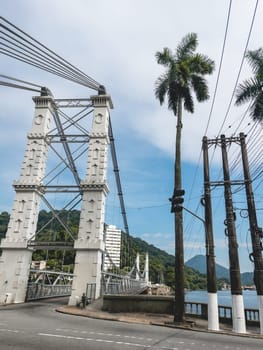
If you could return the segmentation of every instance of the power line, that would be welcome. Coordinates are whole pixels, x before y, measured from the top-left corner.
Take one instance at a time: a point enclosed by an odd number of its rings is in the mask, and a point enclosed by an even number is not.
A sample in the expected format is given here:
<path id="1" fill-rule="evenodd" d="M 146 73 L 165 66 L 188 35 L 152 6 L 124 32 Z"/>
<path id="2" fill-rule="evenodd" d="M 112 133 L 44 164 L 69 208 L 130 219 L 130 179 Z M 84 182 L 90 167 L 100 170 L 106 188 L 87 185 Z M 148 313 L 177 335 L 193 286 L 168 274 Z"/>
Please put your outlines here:
<path id="1" fill-rule="evenodd" d="M 256 2 L 256 3 L 252 19 L 248 36 L 245 47 L 241 62 L 238 73 L 233 91 L 231 97 L 226 113 L 218 134 L 219 137 L 229 113 L 232 103 L 235 93 L 236 89 L 239 79 L 243 65 L 247 50 L 249 42 L 253 27 L 257 9 L 258 5 L 258 0 Z"/>
<path id="2" fill-rule="evenodd" d="M 214 106 L 216 97 L 219 80 L 220 75 L 221 71 L 224 54 L 226 41 L 228 30 L 229 23 L 231 10 L 232 2 L 232 0 L 230 0 L 227 18 L 227 20 L 224 37 L 223 45 L 222 50 L 219 67 L 216 83 L 215 89 L 214 91 L 213 98 L 211 106 L 208 120 L 207 125 L 205 130 L 204 135 L 206 135 L 210 122 Z"/>
<path id="3" fill-rule="evenodd" d="M 216 97 L 218 87 L 219 79 L 221 71 L 224 54 L 226 41 L 228 30 L 229 23 L 231 10 L 232 2 L 232 0 L 230 0 L 228 11 L 227 19 L 224 37 L 223 44 L 220 61 L 219 68 L 217 76 L 216 84 L 213 96 L 213 98 L 211 106 L 207 123 L 204 135 L 206 135 L 211 119 Z M 200 150 L 200 152 L 197 166 L 194 173 L 194 177 L 192 185 L 190 190 L 189 199 L 191 196 L 196 179 L 201 160 L 202 150 Z"/>

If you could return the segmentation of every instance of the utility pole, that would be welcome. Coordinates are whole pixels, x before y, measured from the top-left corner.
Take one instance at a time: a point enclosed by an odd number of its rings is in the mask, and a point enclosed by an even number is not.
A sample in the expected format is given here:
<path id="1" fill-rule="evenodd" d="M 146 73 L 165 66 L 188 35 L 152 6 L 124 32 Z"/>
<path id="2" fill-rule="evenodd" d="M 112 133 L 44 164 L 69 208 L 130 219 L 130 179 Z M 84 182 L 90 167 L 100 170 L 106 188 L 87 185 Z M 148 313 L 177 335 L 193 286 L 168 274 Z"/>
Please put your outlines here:
<path id="1" fill-rule="evenodd" d="M 240 133 L 240 138 L 242 158 L 244 175 L 245 186 L 246 192 L 248 212 L 250 231 L 253 251 L 251 255 L 249 255 L 253 257 L 254 267 L 254 282 L 256 287 L 258 298 L 259 309 L 260 325 L 260 333 L 263 334 L 263 273 L 262 244 L 261 240 L 263 237 L 262 229 L 258 227 L 257 218 L 251 179 L 250 174 L 248 162 L 247 152 L 244 133 Z"/>
<path id="2" fill-rule="evenodd" d="M 205 216 L 205 223 L 204 221 L 205 228 L 206 250 L 207 279 L 208 303 L 208 330 L 219 330 L 218 303 L 216 280 L 215 260 L 213 231 L 212 212 L 211 196 L 210 183 L 209 160 L 208 155 L 208 142 L 207 137 L 203 137 L 203 155 L 204 177 L 204 194 Z"/>
<path id="3" fill-rule="evenodd" d="M 229 172 L 228 160 L 226 146 L 226 140 L 225 135 L 221 135 L 221 144 L 222 156 L 224 179 L 224 187 L 225 191 L 224 194 L 225 198 L 226 216 L 226 222 L 227 230 L 226 234 L 228 237 L 229 257 L 230 267 L 230 277 L 232 300 L 232 311 L 233 331 L 239 333 L 245 333 L 246 329 L 243 298 L 242 292 L 240 272 L 238 252 L 238 245 L 236 237 L 235 218 L 233 209 L 233 205 L 231 189 L 231 184 Z M 233 141 L 230 139 L 229 142 Z"/>

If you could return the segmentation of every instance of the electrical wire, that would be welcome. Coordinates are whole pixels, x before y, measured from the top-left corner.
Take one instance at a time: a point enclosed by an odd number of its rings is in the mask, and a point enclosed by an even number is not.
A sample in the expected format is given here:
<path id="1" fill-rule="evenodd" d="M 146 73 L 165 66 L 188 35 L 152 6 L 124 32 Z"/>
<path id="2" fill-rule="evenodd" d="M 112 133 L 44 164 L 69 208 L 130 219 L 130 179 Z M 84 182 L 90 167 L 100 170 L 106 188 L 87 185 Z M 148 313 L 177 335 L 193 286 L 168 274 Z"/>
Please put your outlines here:
<path id="1" fill-rule="evenodd" d="M 219 68 L 217 76 L 215 88 L 214 92 L 211 106 L 207 123 L 205 130 L 204 135 L 206 135 L 211 119 L 214 107 L 218 86 L 223 60 L 225 49 L 226 42 L 229 24 L 231 11 L 232 4 L 232 0 L 230 0 L 228 11 L 226 24 L 223 42 L 222 50 L 220 60 Z M 192 184 L 190 191 L 189 198 L 191 197 L 194 186 L 199 168 L 200 166 L 202 153 L 202 149 L 201 148 L 198 161 L 194 174 L 194 176 Z"/>
<path id="2" fill-rule="evenodd" d="M 207 125 L 205 130 L 204 135 L 206 135 L 211 119 L 216 97 L 218 86 L 220 76 L 221 72 L 222 65 L 225 49 L 227 35 L 228 31 L 230 16 L 232 4 L 232 0 L 230 0 L 227 18 L 227 20 L 224 37 L 223 44 L 220 61 L 219 68 L 217 76 L 215 88 L 214 92 L 211 106 L 208 119 Z"/>
<path id="3" fill-rule="evenodd" d="M 257 0 L 256 3 L 252 19 L 250 26 L 249 32 L 245 47 L 242 58 L 238 73 L 234 87 L 229 104 L 224 118 L 218 133 L 218 137 L 219 136 L 223 128 L 229 113 L 236 90 L 239 79 L 245 58 L 252 31 L 254 23 L 258 5 L 259 0 Z"/>

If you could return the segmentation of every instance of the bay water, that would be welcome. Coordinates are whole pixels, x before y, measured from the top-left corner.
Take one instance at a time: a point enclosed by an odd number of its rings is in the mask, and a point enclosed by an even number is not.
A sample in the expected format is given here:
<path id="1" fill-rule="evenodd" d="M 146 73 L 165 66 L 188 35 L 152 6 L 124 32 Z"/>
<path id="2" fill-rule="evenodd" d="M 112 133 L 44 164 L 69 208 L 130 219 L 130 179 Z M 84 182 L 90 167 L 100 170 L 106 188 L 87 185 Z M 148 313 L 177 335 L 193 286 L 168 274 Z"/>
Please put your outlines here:
<path id="1" fill-rule="evenodd" d="M 243 292 L 244 306 L 246 308 L 258 309 L 258 307 L 257 294 L 255 290 L 244 290 Z M 208 296 L 207 291 L 186 291 L 185 294 L 185 301 L 198 302 L 203 303 L 207 303 L 208 301 Z M 218 305 L 229 306 L 231 306 L 231 291 L 218 291 Z"/>

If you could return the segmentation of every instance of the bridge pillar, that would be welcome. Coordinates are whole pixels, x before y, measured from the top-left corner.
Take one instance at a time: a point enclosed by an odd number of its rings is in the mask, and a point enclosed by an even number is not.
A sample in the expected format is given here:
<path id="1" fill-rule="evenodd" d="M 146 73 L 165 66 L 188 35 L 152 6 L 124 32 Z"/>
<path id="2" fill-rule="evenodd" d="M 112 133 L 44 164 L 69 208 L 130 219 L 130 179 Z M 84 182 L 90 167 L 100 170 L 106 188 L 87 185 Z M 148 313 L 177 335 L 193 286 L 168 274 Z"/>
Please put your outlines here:
<path id="1" fill-rule="evenodd" d="M 109 141 L 108 133 L 110 109 L 113 108 L 112 102 L 110 96 L 106 95 L 91 96 L 94 109 L 92 129 L 90 134 L 86 178 L 81 184 L 81 190 L 83 194 L 80 218 L 78 237 L 74 245 L 76 252 L 72 292 L 69 302 L 70 305 L 75 305 L 80 299 L 83 293 L 86 293 L 86 288 L 87 284 L 96 284 L 95 298 L 99 298 L 101 291 L 101 273 L 103 264 L 104 242 L 104 231 L 105 201 L 109 190 L 108 189 L 106 178 L 107 162 L 107 153 Z"/>
<path id="2" fill-rule="evenodd" d="M 27 247 L 28 240 L 33 236 L 36 230 L 40 202 L 42 194 L 41 188 L 43 176 L 45 172 L 48 146 L 45 141 L 45 136 L 49 130 L 52 115 L 54 108 L 53 97 L 49 95 L 45 89 L 45 96 L 34 97 L 35 107 L 35 113 L 32 128 L 27 137 L 28 139 L 20 175 L 19 180 L 14 182 L 15 197 L 7 232 L 6 238 L 1 241 L 2 254 L 0 258 L 0 303 L 17 303 L 25 301 L 32 254 L 32 250 Z"/>

